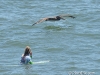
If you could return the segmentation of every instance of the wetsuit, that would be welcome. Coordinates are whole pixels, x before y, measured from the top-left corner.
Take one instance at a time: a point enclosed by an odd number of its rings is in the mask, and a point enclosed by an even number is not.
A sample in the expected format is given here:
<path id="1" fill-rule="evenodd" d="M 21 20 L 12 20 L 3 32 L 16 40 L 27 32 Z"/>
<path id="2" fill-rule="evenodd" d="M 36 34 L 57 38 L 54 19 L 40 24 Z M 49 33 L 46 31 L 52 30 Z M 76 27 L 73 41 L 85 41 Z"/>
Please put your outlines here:
<path id="1" fill-rule="evenodd" d="M 21 57 L 21 63 L 26 64 L 30 64 L 28 63 L 33 61 L 31 61 L 31 57 L 28 55 L 26 56 Z"/>

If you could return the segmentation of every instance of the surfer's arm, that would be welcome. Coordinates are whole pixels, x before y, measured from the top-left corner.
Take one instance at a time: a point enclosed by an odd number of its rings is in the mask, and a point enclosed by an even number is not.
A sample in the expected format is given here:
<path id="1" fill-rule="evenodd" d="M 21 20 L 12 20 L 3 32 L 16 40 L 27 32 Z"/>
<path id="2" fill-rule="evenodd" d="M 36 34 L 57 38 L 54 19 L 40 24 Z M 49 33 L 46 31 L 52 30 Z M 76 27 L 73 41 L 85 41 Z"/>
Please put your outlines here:
<path id="1" fill-rule="evenodd" d="M 32 51 L 30 51 L 30 56 L 32 59 Z"/>

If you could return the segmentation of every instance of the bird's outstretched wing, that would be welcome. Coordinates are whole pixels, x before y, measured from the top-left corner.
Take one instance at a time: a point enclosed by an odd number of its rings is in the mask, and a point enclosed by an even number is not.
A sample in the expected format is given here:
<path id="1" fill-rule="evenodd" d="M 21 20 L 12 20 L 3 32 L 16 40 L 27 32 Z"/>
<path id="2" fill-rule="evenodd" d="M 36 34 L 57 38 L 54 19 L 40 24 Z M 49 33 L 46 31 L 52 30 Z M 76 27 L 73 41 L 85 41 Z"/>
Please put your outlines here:
<path id="1" fill-rule="evenodd" d="M 75 17 L 69 14 L 64 14 L 62 15 L 58 15 L 61 17 L 68 17 L 75 18 Z"/>
<path id="2" fill-rule="evenodd" d="M 47 18 L 44 18 L 34 23 L 32 26 L 36 24 L 40 23 L 47 20 Z"/>

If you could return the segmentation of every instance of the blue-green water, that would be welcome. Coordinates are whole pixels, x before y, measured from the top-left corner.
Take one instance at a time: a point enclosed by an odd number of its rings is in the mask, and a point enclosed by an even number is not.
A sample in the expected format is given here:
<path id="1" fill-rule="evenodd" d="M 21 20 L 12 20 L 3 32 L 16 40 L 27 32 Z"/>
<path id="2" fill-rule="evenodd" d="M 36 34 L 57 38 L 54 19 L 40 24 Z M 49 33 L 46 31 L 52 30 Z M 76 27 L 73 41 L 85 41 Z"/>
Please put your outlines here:
<path id="1" fill-rule="evenodd" d="M 0 0 L 0 75 L 71 75 L 72 72 L 72 75 L 90 75 L 88 74 L 95 75 L 99 75 L 100 73 L 100 0 L 20 0 Z M 20 59 L 21 55 L 24 51 L 24 50 L 27 45 L 31 47 L 33 54 L 33 59 L 32 57 L 33 62 L 45 61 L 50 60 L 50 62 L 46 63 L 42 63 L 30 65 L 20 65 Z M 51 16 L 59 15 L 61 14 L 70 14 L 76 17 L 75 19 L 69 18 L 65 20 L 63 20 L 55 22 L 44 22 L 34 26 L 30 26 L 35 22 L 37 21 L 41 18 Z"/>

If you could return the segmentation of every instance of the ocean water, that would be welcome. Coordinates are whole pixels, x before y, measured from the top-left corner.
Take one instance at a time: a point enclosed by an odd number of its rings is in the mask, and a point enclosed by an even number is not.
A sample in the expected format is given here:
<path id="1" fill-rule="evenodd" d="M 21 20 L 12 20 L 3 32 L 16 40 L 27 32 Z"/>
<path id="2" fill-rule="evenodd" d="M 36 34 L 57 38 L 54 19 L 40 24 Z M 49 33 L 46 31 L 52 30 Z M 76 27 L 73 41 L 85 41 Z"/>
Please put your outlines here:
<path id="1" fill-rule="evenodd" d="M 0 0 L 0 75 L 99 75 L 100 73 L 100 0 Z M 42 62 L 36 64 L 30 65 L 21 65 L 20 62 L 21 55 L 22 55 L 26 46 L 30 46 L 33 53 L 33 56 L 32 61 L 34 62 Z M 45 22 L 32 26 L 32 24 L 40 19 L 45 17 L 52 16 L 60 15 L 62 14 L 69 14 L 75 16 L 76 18 L 74 19 L 66 17 L 66 20 L 62 20 L 54 22 Z M 50 61 L 45 63 L 40 61 Z"/>

